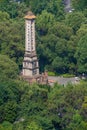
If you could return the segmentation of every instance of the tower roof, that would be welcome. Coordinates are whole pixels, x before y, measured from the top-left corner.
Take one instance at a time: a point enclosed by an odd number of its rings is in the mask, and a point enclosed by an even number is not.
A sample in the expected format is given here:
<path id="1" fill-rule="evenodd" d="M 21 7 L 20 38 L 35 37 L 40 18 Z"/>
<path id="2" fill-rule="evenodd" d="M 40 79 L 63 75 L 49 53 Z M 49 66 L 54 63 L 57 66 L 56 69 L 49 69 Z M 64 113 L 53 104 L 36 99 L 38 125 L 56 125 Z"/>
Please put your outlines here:
<path id="1" fill-rule="evenodd" d="M 27 15 L 23 18 L 28 19 L 35 19 L 37 17 L 30 11 L 28 13 L 27 11 Z"/>

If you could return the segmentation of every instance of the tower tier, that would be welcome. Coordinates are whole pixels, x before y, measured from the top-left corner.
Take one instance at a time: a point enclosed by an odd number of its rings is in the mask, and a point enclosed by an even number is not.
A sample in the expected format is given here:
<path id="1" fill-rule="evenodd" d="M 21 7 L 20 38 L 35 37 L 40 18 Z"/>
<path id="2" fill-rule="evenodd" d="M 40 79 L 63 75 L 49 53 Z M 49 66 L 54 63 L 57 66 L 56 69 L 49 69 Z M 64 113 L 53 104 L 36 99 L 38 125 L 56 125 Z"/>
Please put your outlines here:
<path id="1" fill-rule="evenodd" d="M 35 75 L 39 75 L 39 66 L 37 57 L 36 53 L 36 49 L 35 36 L 35 17 L 32 12 L 28 12 L 28 13 L 25 17 L 25 53 L 23 63 L 23 76 L 31 76 L 31 77 Z"/>

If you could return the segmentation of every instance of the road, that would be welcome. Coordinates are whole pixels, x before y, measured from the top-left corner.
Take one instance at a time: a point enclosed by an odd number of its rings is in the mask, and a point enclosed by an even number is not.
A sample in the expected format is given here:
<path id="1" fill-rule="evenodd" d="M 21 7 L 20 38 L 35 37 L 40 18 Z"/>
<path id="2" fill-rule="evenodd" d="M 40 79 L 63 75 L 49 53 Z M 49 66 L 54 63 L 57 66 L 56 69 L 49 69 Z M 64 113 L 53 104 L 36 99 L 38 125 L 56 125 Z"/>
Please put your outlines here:
<path id="1" fill-rule="evenodd" d="M 72 12 L 71 1 L 72 0 L 64 0 L 65 10 L 67 12 Z"/>
<path id="2" fill-rule="evenodd" d="M 68 78 L 66 78 L 58 76 L 59 77 L 55 76 L 48 76 L 48 80 L 50 85 L 52 85 L 56 82 L 59 82 L 57 83 L 65 86 L 69 83 L 75 84 L 79 82 L 79 80 L 76 80 L 76 77 Z"/>

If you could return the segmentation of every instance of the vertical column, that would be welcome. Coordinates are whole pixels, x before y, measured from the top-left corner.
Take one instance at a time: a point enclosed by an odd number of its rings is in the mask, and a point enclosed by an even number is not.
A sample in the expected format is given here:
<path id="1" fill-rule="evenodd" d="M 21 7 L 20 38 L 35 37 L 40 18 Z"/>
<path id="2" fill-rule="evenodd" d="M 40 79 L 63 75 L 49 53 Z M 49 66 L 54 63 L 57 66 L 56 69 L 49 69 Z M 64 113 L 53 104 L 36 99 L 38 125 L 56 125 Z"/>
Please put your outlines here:
<path id="1" fill-rule="evenodd" d="M 32 35 L 32 51 L 35 51 L 35 22 L 36 21 L 32 20 L 32 26 L 31 24 L 32 28 L 32 33 L 31 31 Z"/>
<path id="2" fill-rule="evenodd" d="M 31 13 L 33 12 L 29 12 L 25 17 L 25 52 L 23 64 L 23 75 L 26 76 L 33 76 L 39 74 L 39 69 L 38 60 L 36 54 L 35 38 L 35 16 Z"/>
<path id="3" fill-rule="evenodd" d="M 31 21 L 30 20 L 26 20 L 26 24 L 25 22 L 26 26 L 26 27 L 25 31 L 26 29 L 25 37 L 25 43 L 26 43 L 25 47 L 25 51 L 29 51 L 30 53 L 31 49 Z"/>

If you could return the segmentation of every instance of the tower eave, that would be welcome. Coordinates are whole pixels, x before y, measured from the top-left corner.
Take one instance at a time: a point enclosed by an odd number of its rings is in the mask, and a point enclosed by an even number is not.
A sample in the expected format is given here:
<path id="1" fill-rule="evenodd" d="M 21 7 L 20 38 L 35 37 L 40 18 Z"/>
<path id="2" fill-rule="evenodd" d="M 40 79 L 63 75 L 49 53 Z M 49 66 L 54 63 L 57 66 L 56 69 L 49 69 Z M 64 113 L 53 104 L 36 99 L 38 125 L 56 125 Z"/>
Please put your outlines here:
<path id="1" fill-rule="evenodd" d="M 24 18 L 27 19 L 31 19 L 29 20 L 34 19 L 37 17 L 30 11 L 29 10 Z"/>
<path id="2" fill-rule="evenodd" d="M 37 17 L 34 15 L 31 16 L 27 15 L 23 18 L 27 19 L 31 19 L 29 20 L 34 19 Z"/>

